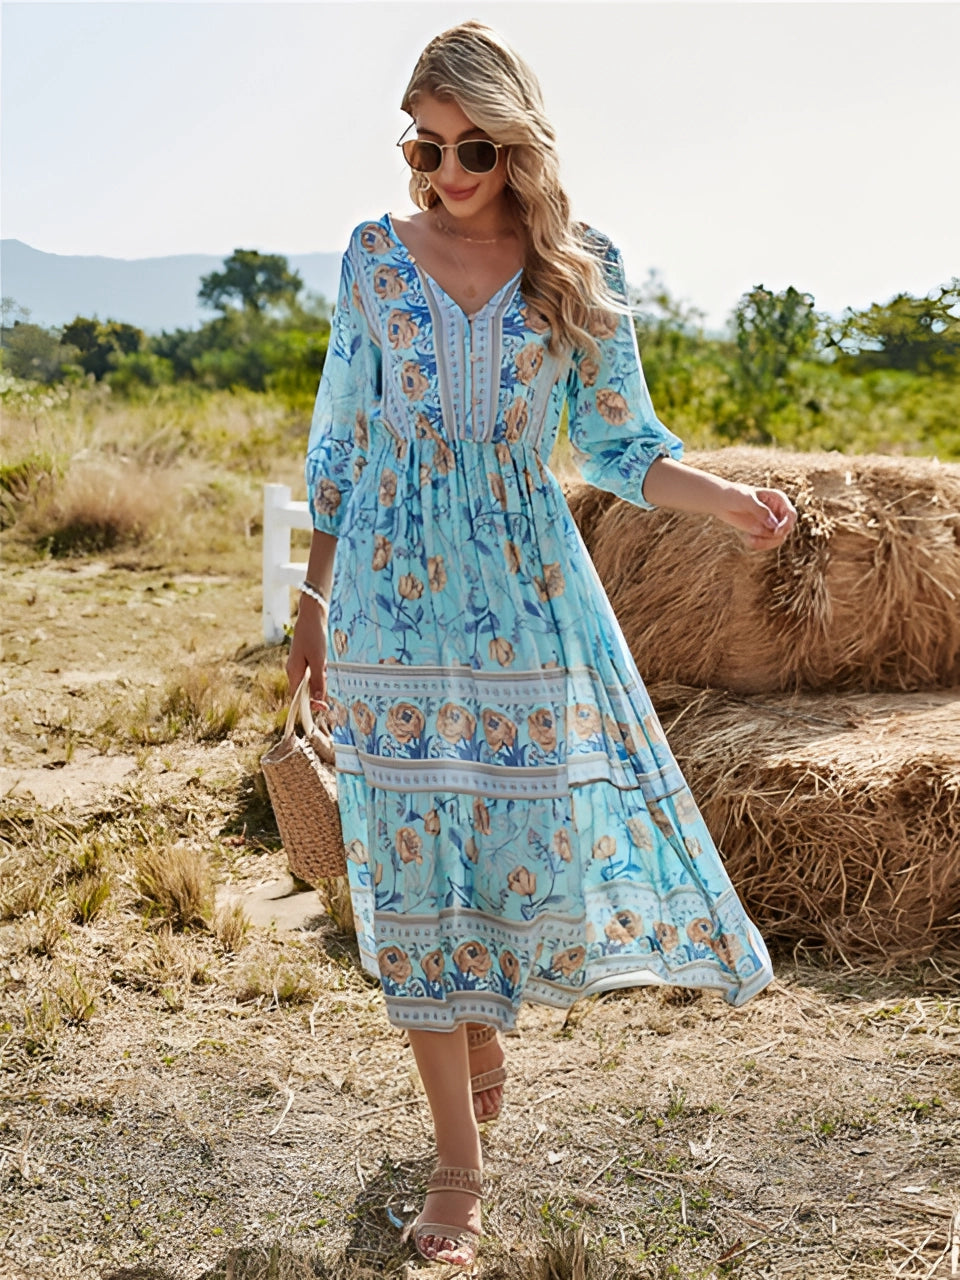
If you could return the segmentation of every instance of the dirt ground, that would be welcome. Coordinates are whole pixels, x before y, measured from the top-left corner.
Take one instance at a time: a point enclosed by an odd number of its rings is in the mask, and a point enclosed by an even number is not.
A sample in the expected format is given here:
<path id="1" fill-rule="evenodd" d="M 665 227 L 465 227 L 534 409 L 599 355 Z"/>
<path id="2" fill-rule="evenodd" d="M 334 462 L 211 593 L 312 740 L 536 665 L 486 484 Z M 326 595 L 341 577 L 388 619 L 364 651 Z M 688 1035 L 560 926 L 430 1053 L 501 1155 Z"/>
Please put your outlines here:
<path id="1" fill-rule="evenodd" d="M 282 654 L 260 647 L 258 560 L 252 549 L 247 562 L 172 570 L 141 557 L 8 566 L 3 618 L 0 894 L 0 1276 L 16 1280 L 240 1280 L 411 1277 L 421 1274 L 397 1227 L 417 1210 L 433 1159 L 428 1110 L 405 1039 L 387 1023 L 378 989 L 359 969 L 353 937 L 323 913 L 316 893 L 292 895 L 256 768 L 282 710 Z M 492 1280 L 585 1280 L 640 1277 L 940 1278 L 960 1273 L 960 1010 L 956 973 L 935 962 L 883 976 L 800 951 L 776 955 L 777 982 L 740 1011 L 714 996 L 647 987 L 583 1000 L 568 1014 L 527 1006 L 507 1044 L 509 1076 L 502 1117 L 485 1136 L 485 1232 L 479 1274 Z M 176 851 L 210 867 L 222 903 L 239 899 L 255 922 L 248 930 L 176 921 L 146 910 L 134 867 L 142 850 Z M 104 884 L 102 904 L 77 886 Z"/>

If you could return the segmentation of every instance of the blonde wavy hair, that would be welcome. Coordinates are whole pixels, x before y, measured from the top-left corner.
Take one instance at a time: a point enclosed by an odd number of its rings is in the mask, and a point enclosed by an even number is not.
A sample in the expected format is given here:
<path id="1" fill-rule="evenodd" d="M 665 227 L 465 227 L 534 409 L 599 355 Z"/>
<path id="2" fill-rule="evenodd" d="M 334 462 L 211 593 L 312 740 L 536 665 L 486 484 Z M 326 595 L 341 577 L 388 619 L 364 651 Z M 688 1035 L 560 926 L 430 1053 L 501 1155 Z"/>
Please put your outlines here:
<path id="1" fill-rule="evenodd" d="M 521 284 L 522 296 L 545 317 L 552 329 L 547 348 L 556 356 L 567 350 L 583 350 L 596 358 L 598 350 L 594 337 L 610 333 L 612 316 L 632 311 L 609 287 L 600 259 L 583 238 L 584 224 L 571 221 L 569 199 L 560 182 L 555 132 L 546 115 L 539 82 L 528 65 L 493 28 L 471 19 L 446 30 L 431 40 L 420 56 L 402 97 L 401 109 L 413 116 L 419 96 L 426 94 L 457 103 L 472 122 L 487 133 L 493 141 L 505 144 L 506 193 L 526 231 L 527 246 Z M 425 212 L 441 200 L 424 175 L 413 172 L 409 188 L 412 201 Z"/>

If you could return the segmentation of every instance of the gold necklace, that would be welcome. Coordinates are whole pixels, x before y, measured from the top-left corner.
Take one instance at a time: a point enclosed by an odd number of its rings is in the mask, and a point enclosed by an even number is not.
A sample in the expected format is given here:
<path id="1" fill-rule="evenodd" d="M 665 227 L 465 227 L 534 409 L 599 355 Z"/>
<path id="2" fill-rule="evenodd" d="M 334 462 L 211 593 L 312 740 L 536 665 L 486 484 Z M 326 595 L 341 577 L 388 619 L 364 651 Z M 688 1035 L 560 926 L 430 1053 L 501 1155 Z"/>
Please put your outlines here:
<path id="1" fill-rule="evenodd" d="M 472 243 L 489 244 L 496 243 L 507 237 L 505 236 L 496 236 L 492 238 L 481 238 L 469 236 L 455 231 L 435 216 L 434 221 L 439 230 L 453 238 L 463 240 Z M 515 228 L 507 228 L 507 235 L 516 235 Z"/>

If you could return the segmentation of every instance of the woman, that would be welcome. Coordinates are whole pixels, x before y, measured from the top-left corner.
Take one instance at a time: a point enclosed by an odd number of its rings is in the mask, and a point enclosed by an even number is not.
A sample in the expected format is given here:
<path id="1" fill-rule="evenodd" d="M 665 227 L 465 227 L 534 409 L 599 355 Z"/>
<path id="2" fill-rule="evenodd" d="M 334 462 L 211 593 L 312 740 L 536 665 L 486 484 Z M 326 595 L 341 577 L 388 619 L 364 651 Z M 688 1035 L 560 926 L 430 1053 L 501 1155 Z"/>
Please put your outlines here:
<path id="1" fill-rule="evenodd" d="M 791 530 L 797 515 L 785 494 L 726 481 L 680 462 L 683 445 L 655 416 L 643 378 L 619 252 L 602 232 L 571 221 L 549 124 L 534 74 L 496 32 L 471 20 L 442 33 L 422 53 L 402 100 L 417 136 L 401 139 L 417 213 L 362 222 L 346 249 L 331 339 L 310 433 L 306 473 L 315 529 L 287 671 L 294 687 L 309 664 L 313 699 L 326 703 L 336 745 L 339 795 L 362 962 L 382 983 L 389 1021 L 406 1028 L 433 1114 L 439 1159 L 421 1216 L 409 1227 L 421 1256 L 470 1265 L 480 1236 L 481 1153 L 478 1124 L 498 1114 L 505 1075 L 499 1031 L 510 1029 L 523 999 L 564 1007 L 588 993 L 651 982 L 719 988 L 733 1005 L 746 1001 L 771 979 L 770 957 L 735 893 L 667 743 L 615 616 L 555 478 L 546 467 L 565 403 L 573 455 L 585 479 L 634 503 L 714 515 L 738 529 L 750 549 L 773 550 Z"/>

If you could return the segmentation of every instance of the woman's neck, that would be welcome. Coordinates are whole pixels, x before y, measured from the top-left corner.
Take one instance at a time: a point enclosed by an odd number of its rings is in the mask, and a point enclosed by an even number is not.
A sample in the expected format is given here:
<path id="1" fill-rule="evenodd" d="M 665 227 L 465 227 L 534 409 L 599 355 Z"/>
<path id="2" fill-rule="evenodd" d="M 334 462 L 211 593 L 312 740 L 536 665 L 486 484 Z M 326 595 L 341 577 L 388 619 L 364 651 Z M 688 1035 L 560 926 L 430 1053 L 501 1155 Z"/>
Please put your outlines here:
<path id="1" fill-rule="evenodd" d="M 504 240 L 517 235 L 516 216 L 508 201 L 500 200 L 468 217 L 455 217 L 439 201 L 430 211 L 429 215 L 438 229 L 454 238 L 487 242 Z"/>

